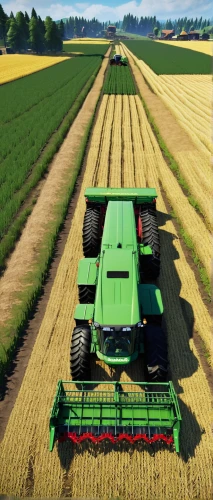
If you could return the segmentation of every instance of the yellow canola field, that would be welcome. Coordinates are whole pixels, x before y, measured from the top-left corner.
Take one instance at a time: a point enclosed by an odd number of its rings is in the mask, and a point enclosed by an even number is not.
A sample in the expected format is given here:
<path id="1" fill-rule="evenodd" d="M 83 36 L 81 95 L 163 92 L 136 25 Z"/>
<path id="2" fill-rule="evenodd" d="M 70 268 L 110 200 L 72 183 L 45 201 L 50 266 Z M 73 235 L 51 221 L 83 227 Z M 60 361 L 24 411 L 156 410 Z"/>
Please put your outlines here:
<path id="1" fill-rule="evenodd" d="M 1 56 L 0 59 L 0 85 L 17 79 L 49 67 L 64 61 L 65 60 L 70 58 L 67 57 L 61 57 L 43 56 L 29 55 L 13 54 Z"/>
<path id="2" fill-rule="evenodd" d="M 201 297 L 194 274 L 185 258 L 174 224 L 167 210 L 161 190 L 162 174 L 167 177 L 168 167 L 163 158 L 138 96 L 106 96 L 102 99 L 92 135 L 82 185 L 64 252 L 60 262 L 45 313 L 23 381 L 0 447 L 0 491 L 15 496 L 41 498 L 61 497 L 94 499 L 117 497 L 127 500 L 170 500 L 211 500 L 211 494 L 211 401 L 210 392 L 193 339 L 194 329 L 204 336 L 206 343 L 210 343 L 210 317 Z M 56 445 L 52 453 L 48 451 L 48 433 L 49 413 L 55 392 L 57 379 L 70 379 L 69 356 L 71 334 L 74 324 L 73 317 L 75 306 L 78 300 L 76 283 L 78 262 L 82 255 L 82 226 L 85 209 L 84 192 L 85 188 L 92 185 L 118 187 L 156 187 L 158 198 L 157 203 L 162 265 L 159 285 L 162 291 L 167 329 L 170 366 L 182 413 L 181 454 L 172 453 L 167 447 L 156 447 L 156 453 L 151 457 L 152 450 L 144 446 L 124 444 L 119 448 L 109 444 L 101 445 L 95 448 L 91 445 L 74 446 L 69 442 Z M 118 367 L 113 375 L 107 365 L 100 361 L 92 361 L 92 380 L 119 379 L 123 381 L 138 381 L 143 379 L 142 357 L 129 367 Z M 137 155 L 137 146 L 142 145 L 142 155 Z M 170 186 L 171 194 L 177 189 L 175 184 Z"/>
<path id="3" fill-rule="evenodd" d="M 159 40 L 154 42 L 161 43 L 171 45 L 196 51 L 209 55 L 213 56 L 213 41 L 198 41 L 200 40 L 194 41 L 162 41 Z"/>

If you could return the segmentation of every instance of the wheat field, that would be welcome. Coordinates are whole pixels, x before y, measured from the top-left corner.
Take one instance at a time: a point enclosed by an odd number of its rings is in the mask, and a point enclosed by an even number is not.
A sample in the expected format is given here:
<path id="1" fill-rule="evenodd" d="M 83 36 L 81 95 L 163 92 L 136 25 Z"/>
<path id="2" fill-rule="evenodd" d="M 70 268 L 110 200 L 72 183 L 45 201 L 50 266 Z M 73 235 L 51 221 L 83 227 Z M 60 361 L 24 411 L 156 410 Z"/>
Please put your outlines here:
<path id="1" fill-rule="evenodd" d="M 208 384 L 193 339 L 194 331 L 198 332 L 206 346 L 210 347 L 210 317 L 201 297 L 195 277 L 186 259 L 174 225 L 166 207 L 160 182 L 176 196 L 177 184 L 171 180 L 168 167 L 164 161 L 138 96 L 111 96 L 103 95 L 93 131 L 80 193 L 64 252 L 60 262 L 47 307 L 21 387 L 0 446 L 0 490 L 3 494 L 41 498 L 62 496 L 99 499 L 119 496 L 125 500 L 193 500 L 211 500 L 211 399 Z M 152 457 L 149 449 L 139 445 L 132 448 L 125 444 L 118 448 L 105 444 L 95 449 L 85 444 L 79 447 L 68 442 L 56 446 L 51 454 L 48 450 L 48 431 L 49 413 L 55 392 L 57 379 L 70 379 L 69 360 L 70 341 L 74 324 L 73 317 L 75 306 L 78 300 L 76 283 L 78 262 L 82 255 L 82 225 L 85 208 L 84 191 L 87 186 L 135 187 L 156 187 L 158 195 L 157 203 L 162 259 L 162 265 L 159 283 L 162 292 L 167 328 L 170 369 L 179 400 L 183 419 L 181 437 L 181 456 L 160 447 Z M 126 368 L 118 367 L 112 377 L 125 381 L 144 379 L 141 359 Z M 111 374 L 109 368 L 100 361 L 92 361 L 92 380 L 109 380 Z M 195 222 L 192 214 L 183 210 L 183 215 L 193 226 Z M 175 200 L 186 208 L 183 194 L 178 193 Z"/>
<path id="2" fill-rule="evenodd" d="M 213 42 L 211 41 L 195 40 L 197 41 L 164 41 L 156 40 L 155 43 L 160 43 L 177 46 L 177 47 L 184 48 L 196 51 L 212 56 L 213 54 Z"/>
<path id="3" fill-rule="evenodd" d="M 11 54 L 9 55 L 5 55 L 0 58 L 0 85 L 23 77 L 33 73 L 49 67 L 64 61 L 70 57 L 63 57 L 27 55 L 15 54 Z"/>

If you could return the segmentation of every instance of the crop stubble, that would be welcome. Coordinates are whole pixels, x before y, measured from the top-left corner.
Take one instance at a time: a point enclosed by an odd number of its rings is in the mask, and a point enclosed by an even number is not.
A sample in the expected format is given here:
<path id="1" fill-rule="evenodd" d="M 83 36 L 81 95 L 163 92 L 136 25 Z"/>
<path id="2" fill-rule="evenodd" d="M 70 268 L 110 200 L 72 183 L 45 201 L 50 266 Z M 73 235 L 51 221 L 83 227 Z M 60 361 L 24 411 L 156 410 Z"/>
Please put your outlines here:
<path id="1" fill-rule="evenodd" d="M 194 275 L 185 259 L 179 239 L 161 195 L 159 179 L 168 168 L 163 159 L 138 97 L 104 96 L 94 129 L 83 183 L 68 239 L 58 270 L 44 318 L 23 381 L 0 448 L 1 460 L 0 491 L 9 494 L 39 497 L 61 497 L 65 491 L 69 496 L 91 498 L 118 496 L 132 500 L 148 499 L 172 500 L 210 499 L 210 459 L 211 455 L 210 410 L 210 393 L 204 373 L 199 363 L 199 357 L 192 340 L 193 324 L 205 341 L 210 342 L 209 326 L 210 318 L 202 301 Z M 168 337 L 169 356 L 173 381 L 178 392 L 183 416 L 183 423 L 181 440 L 182 458 L 170 453 L 168 449 L 160 450 L 151 458 L 149 452 L 138 447 L 134 451 L 129 450 L 129 445 L 125 445 L 118 451 L 106 443 L 95 457 L 89 446 L 74 447 L 69 443 L 64 443 L 55 448 L 51 455 L 48 450 L 48 420 L 57 380 L 61 378 L 69 379 L 69 352 L 74 310 L 77 299 L 76 277 L 78 260 L 82 257 L 82 224 L 85 207 L 83 192 L 87 186 L 109 180 L 111 186 L 119 185 L 119 173 L 113 155 L 116 149 L 123 166 L 122 186 L 127 187 L 135 180 L 135 185 L 141 187 L 141 179 L 135 175 L 136 171 L 144 168 L 146 184 L 157 189 L 160 233 L 162 250 L 162 268 L 160 283 L 164 303 Z M 124 370 L 119 369 L 121 381 L 142 379 L 141 360 Z M 102 363 L 93 361 L 93 379 L 108 380 L 111 370 Z M 136 146 L 140 143 L 144 148 L 144 166 L 135 154 Z M 112 146 L 109 145 L 109 130 L 116 131 L 113 116 L 120 117 L 116 135 L 112 133 Z M 139 129 L 132 135 L 132 120 L 137 115 L 134 124 Z M 134 152 L 130 146 L 130 136 L 134 142 Z M 206 433 L 201 436 L 201 428 L 205 428 Z M 108 158 L 103 161 L 102 150 Z M 172 183 L 170 189 L 177 189 Z"/>
<path id="2" fill-rule="evenodd" d="M 209 228 L 212 223 L 212 208 L 211 204 L 212 182 L 212 177 L 210 160 L 212 151 L 211 130 L 211 79 L 210 75 L 156 75 L 144 61 L 137 59 L 128 49 L 123 47 L 126 55 L 131 57 L 137 64 L 143 75 L 152 89 L 162 100 L 175 117 L 180 125 L 187 133 L 195 145 L 194 151 L 190 151 L 189 155 L 184 152 L 172 153 L 178 163 L 181 174 L 185 179 L 189 186 L 192 194 L 200 206 Z"/>

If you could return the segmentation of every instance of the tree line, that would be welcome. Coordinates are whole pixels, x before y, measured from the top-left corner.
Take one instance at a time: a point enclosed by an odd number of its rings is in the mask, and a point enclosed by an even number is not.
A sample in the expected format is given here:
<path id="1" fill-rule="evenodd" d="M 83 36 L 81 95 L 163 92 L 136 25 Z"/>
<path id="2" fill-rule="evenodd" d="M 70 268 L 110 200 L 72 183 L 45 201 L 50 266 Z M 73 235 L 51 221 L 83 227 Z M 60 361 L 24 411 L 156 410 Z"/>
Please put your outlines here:
<path id="1" fill-rule="evenodd" d="M 191 18 L 183 17 L 173 21 L 170 19 L 165 22 L 161 22 L 156 19 L 156 16 L 150 17 L 143 17 L 139 18 L 130 14 L 124 16 L 123 21 L 122 28 L 124 32 L 145 36 L 149 33 L 156 31 L 156 32 L 164 29 L 170 30 L 174 29 L 176 34 L 178 34 L 183 30 L 187 31 L 187 32 L 195 30 L 204 30 L 208 31 L 208 27 L 213 24 L 210 19 L 196 18 L 195 19 Z"/>
<path id="2" fill-rule="evenodd" d="M 85 18 L 81 17 L 70 17 L 65 20 L 64 21 L 64 34 L 65 38 L 73 38 L 74 36 L 81 37 L 92 37 L 101 36 L 102 32 L 104 29 L 104 23 L 99 22 L 98 20 L 94 18 L 91 20 L 86 20 Z M 63 22 L 62 20 L 60 23 Z"/>
<path id="3" fill-rule="evenodd" d="M 28 48 L 37 53 L 42 53 L 48 51 L 61 51 L 63 44 L 62 40 L 64 35 L 64 26 L 63 22 L 58 25 L 54 22 L 50 16 L 47 16 L 44 21 L 37 14 L 33 7 L 30 18 L 26 10 L 25 13 L 20 11 L 14 16 L 13 11 L 9 16 L 5 13 L 1 4 L 0 5 L 0 39 L 3 39 L 5 47 L 8 46 L 12 48 L 15 52 L 26 51 Z"/>

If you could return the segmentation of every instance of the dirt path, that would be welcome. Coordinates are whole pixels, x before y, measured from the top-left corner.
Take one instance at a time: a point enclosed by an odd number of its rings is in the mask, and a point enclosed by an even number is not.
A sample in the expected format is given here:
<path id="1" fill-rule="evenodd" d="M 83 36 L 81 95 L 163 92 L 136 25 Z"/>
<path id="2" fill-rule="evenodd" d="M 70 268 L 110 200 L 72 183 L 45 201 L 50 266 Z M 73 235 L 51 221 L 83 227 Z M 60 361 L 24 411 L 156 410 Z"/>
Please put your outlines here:
<path id="1" fill-rule="evenodd" d="M 103 497 L 120 496 L 126 500 L 157 499 L 191 500 L 196 498 L 210 500 L 211 474 L 209 466 L 211 455 L 210 406 L 211 401 L 209 388 L 193 340 L 194 329 L 203 332 L 208 343 L 210 319 L 199 292 L 194 274 L 185 258 L 181 244 L 171 218 L 168 213 L 160 187 L 163 168 L 166 176 L 169 168 L 164 161 L 138 96 L 103 96 L 92 138 L 80 194 L 67 241 L 58 269 L 46 310 L 25 375 L 0 448 L 0 491 L 22 497 L 59 497 L 63 496 L 98 499 Z M 88 447 L 78 448 L 67 442 L 55 447 L 52 455 L 48 450 L 48 430 L 49 414 L 58 378 L 70 379 L 69 356 L 71 332 L 74 324 L 73 313 L 78 300 L 76 281 L 78 259 L 82 258 L 82 223 L 85 209 L 84 190 L 88 185 L 133 186 L 140 186 L 143 177 L 147 186 L 156 187 L 158 194 L 158 209 L 162 257 L 162 270 L 160 278 L 160 287 L 162 291 L 168 335 L 168 346 L 172 377 L 179 398 L 183 420 L 181 439 L 181 456 L 162 448 L 152 457 L 146 448 L 124 446 L 116 450 L 110 444 L 99 448 L 97 454 Z M 140 357 L 137 362 L 127 367 L 119 367 L 113 376 L 123 381 L 143 379 L 142 363 Z M 110 380 L 110 369 L 101 362 L 92 363 L 93 380 Z M 143 154 L 137 155 L 137 144 L 143 144 Z M 133 127 L 138 129 L 133 135 Z M 17 438 L 14 447 L 14 434 Z"/>
<path id="2" fill-rule="evenodd" d="M 55 156 L 51 166 L 51 170 L 41 191 L 39 198 L 27 223 L 20 239 L 11 257 L 8 262 L 7 268 L 3 276 L 0 280 L 0 302 L 1 306 L 0 321 L 1 326 L 10 318 L 11 310 L 14 302 L 18 302 L 17 293 L 26 287 L 24 280 L 25 276 L 37 262 L 40 252 L 43 239 L 48 225 L 54 217 L 54 206 L 60 199 L 61 190 L 67 181 L 67 172 L 74 167 L 75 158 L 87 126 L 92 116 L 98 100 L 103 83 L 104 74 L 108 63 L 109 49 L 92 88 L 70 129 L 59 151 Z"/>

